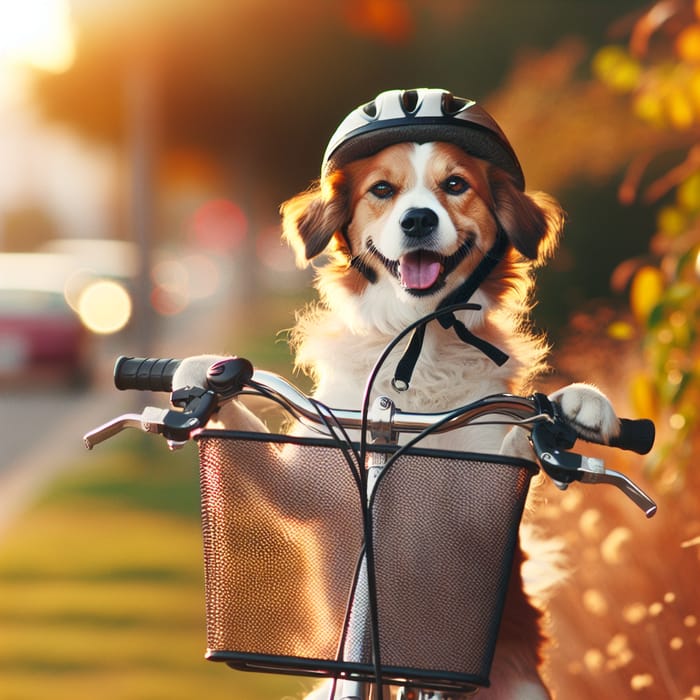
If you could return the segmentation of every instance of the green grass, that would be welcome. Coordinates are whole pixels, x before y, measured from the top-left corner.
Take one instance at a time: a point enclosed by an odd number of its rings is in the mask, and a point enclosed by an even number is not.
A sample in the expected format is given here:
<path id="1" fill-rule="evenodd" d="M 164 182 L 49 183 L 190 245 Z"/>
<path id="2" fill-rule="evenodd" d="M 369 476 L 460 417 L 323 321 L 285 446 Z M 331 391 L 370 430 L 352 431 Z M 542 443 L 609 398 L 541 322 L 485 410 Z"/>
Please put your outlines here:
<path id="1" fill-rule="evenodd" d="M 312 684 L 305 678 L 237 672 L 203 659 L 206 643 L 197 461 L 194 445 L 171 454 L 161 439 L 130 432 L 98 447 L 56 483 L 51 484 L 34 505 L 0 541 L 0 700 L 18 700 L 94 698 L 101 700 L 190 700 L 198 698 L 237 700 L 277 700 L 302 697 Z M 261 299 L 237 322 L 247 331 L 243 338 L 237 333 L 228 350 L 250 359 L 256 366 L 291 376 L 291 357 L 283 336 L 276 329 L 290 328 L 301 299 Z M 303 377 L 294 380 L 308 389 Z"/>
<path id="2" fill-rule="evenodd" d="M 111 445 L 99 447 L 81 466 L 51 486 L 0 542 L 0 699 L 13 700 L 97 698 L 101 700 L 192 699 L 276 700 L 301 697 L 309 685 L 304 679 L 238 672 L 202 659 L 205 645 L 203 578 L 196 457 L 192 445 L 180 453 L 170 454 L 162 443 L 141 435 L 119 437 Z"/>

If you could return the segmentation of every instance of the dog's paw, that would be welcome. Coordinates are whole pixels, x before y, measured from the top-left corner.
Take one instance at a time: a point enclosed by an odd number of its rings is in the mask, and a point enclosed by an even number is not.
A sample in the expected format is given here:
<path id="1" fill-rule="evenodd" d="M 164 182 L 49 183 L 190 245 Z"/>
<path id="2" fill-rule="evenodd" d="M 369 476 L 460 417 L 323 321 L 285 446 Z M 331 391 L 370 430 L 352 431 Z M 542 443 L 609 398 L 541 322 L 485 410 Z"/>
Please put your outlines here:
<path id="1" fill-rule="evenodd" d="M 199 355 L 183 359 L 174 374 L 172 384 L 173 390 L 183 389 L 190 387 L 207 387 L 207 373 L 211 365 L 225 358 L 218 355 Z"/>
<path id="2" fill-rule="evenodd" d="M 255 432 L 268 432 L 264 423 L 240 402 L 235 398 L 222 403 L 207 425 L 208 428 L 245 430 Z M 198 355 L 183 359 L 174 374 L 172 384 L 173 390 L 195 387 L 208 388 L 207 374 L 210 367 L 215 363 L 230 358 L 226 356 L 214 355 Z"/>
<path id="3" fill-rule="evenodd" d="M 588 384 L 576 383 L 565 387 L 552 394 L 548 397 L 560 407 L 564 420 L 572 426 L 582 437 L 605 443 L 620 433 L 620 422 L 608 398 L 596 388 Z"/>

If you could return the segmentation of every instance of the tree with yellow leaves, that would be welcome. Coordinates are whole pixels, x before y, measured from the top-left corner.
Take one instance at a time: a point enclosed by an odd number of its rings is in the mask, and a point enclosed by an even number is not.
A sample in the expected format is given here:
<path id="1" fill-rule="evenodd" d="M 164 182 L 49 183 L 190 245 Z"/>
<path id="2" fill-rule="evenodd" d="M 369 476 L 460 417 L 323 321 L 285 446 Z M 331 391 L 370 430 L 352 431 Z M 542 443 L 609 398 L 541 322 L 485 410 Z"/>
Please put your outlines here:
<path id="1" fill-rule="evenodd" d="M 599 49 L 593 60 L 593 72 L 611 89 L 628 97 L 634 116 L 657 128 L 677 132 L 683 151 L 680 162 L 643 189 L 640 182 L 656 154 L 640 153 L 630 166 L 620 189 L 620 199 L 628 202 L 637 197 L 658 204 L 657 231 L 651 242 L 649 259 L 635 265 L 629 286 L 631 323 L 616 323 L 611 329 L 611 334 L 623 337 L 639 334 L 643 342 L 646 367 L 633 378 L 632 387 L 635 407 L 640 413 L 654 415 L 661 426 L 663 436 L 651 468 L 671 486 L 681 483 L 683 468 L 688 465 L 700 423 L 700 138 L 700 0 L 659 0 L 634 22 L 626 45 L 612 44 Z"/>

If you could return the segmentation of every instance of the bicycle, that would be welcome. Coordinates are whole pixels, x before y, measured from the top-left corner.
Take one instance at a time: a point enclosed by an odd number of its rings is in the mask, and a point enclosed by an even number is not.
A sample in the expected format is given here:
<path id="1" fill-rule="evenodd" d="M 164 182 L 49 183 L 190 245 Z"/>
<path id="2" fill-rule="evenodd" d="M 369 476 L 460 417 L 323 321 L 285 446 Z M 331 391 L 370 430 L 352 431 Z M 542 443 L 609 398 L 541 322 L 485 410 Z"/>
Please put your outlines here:
<path id="1" fill-rule="evenodd" d="M 574 482 L 615 485 L 650 517 L 656 512 L 655 502 L 625 475 L 605 467 L 602 460 L 571 452 L 579 436 L 545 395 L 519 396 L 499 394 L 441 413 L 403 413 L 386 395 L 367 400 L 360 411 L 325 407 L 276 374 L 256 369 L 244 358 L 231 358 L 211 365 L 205 385 L 172 390 L 172 379 L 179 360 L 119 357 L 114 368 L 116 388 L 171 392 L 170 408 L 145 407 L 141 414 L 124 414 L 85 434 L 88 449 L 128 427 L 163 436 L 172 450 L 194 439 L 199 448 L 207 626 L 207 658 L 239 669 L 331 678 L 330 697 L 336 700 L 386 700 L 393 685 L 403 700 L 446 700 L 470 694 L 487 685 L 518 530 L 531 478 L 541 469 L 562 490 Z M 425 449 L 418 444 L 425 435 L 498 421 L 528 430 L 536 460 Z M 243 394 L 270 399 L 316 434 L 312 437 L 211 429 L 206 424 L 222 403 Z M 646 454 L 654 443 L 654 425 L 650 420 L 621 420 L 621 433 L 610 445 Z M 327 470 L 335 489 L 314 494 L 314 478 L 302 478 L 310 466 Z M 452 508 L 453 518 L 435 517 L 433 499 L 441 499 L 440 508 Z M 353 503 L 341 502 L 340 493 L 357 495 Z M 327 631 L 322 635 L 304 633 L 307 628 Z"/>

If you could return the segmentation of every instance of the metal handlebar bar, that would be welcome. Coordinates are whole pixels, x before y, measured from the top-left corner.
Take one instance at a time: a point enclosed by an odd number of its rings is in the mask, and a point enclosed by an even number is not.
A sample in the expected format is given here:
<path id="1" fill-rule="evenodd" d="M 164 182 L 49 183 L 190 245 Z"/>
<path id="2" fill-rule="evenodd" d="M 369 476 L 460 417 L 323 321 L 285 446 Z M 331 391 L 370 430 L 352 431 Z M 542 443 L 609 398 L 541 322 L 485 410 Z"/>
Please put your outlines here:
<path id="1" fill-rule="evenodd" d="M 241 358 L 230 358 L 213 364 L 207 375 L 207 386 L 199 388 L 210 390 L 219 397 L 219 402 L 240 393 L 247 385 L 275 395 L 292 413 L 320 425 L 319 404 L 313 401 L 296 387 L 275 373 L 254 369 L 250 362 Z M 393 415 L 396 431 L 416 433 L 434 425 L 433 432 L 449 431 L 474 421 L 474 413 L 500 413 L 523 421 L 543 411 L 543 395 L 536 394 L 532 397 L 520 397 L 509 395 L 485 396 L 471 412 L 467 406 L 457 414 L 453 412 L 431 413 L 413 413 L 396 410 Z M 173 377 L 181 361 L 174 359 L 123 357 L 117 359 L 114 370 L 115 387 L 120 388 L 171 392 Z M 653 445 L 655 434 L 653 422 L 647 419 L 624 419 L 620 420 L 620 434 L 605 444 L 643 454 L 647 454 Z M 331 412 L 335 422 L 347 429 L 360 429 L 363 424 L 362 411 L 333 408 Z"/>
<path id="2" fill-rule="evenodd" d="M 363 412 L 359 410 L 334 408 L 329 409 L 312 400 L 295 386 L 280 376 L 272 372 L 254 369 L 248 361 L 241 358 L 230 358 L 217 363 L 210 368 L 207 377 L 207 386 L 191 388 L 209 390 L 218 396 L 219 402 L 241 393 L 247 386 L 264 395 L 274 395 L 281 404 L 294 415 L 320 426 L 323 422 L 319 412 L 327 412 L 324 417 L 332 416 L 335 423 L 348 430 L 361 429 L 363 425 Z M 521 421 L 530 418 L 537 412 L 532 398 L 502 395 L 483 398 L 474 409 L 457 415 L 453 412 L 421 413 L 406 412 L 396 409 L 392 412 L 394 429 L 398 432 L 418 433 L 434 425 L 434 432 L 450 431 L 472 421 L 478 415 L 485 413 L 503 413 Z M 174 359 L 118 357 L 114 370 L 114 380 L 116 388 L 172 392 L 172 379 L 181 361 Z"/>
<path id="3" fill-rule="evenodd" d="M 502 415 L 508 424 L 520 426 L 530 431 L 530 437 L 538 462 L 558 487 L 564 489 L 575 480 L 585 483 L 607 483 L 617 486 L 650 517 L 656 512 L 656 504 L 624 474 L 605 468 L 601 460 L 569 452 L 578 438 L 595 442 L 590 436 L 580 436 L 545 395 L 536 393 L 529 397 L 500 394 L 489 396 L 452 411 L 433 413 L 401 412 L 388 397 L 378 397 L 369 411 L 330 408 L 313 400 L 277 374 L 255 369 L 246 359 L 230 358 L 213 364 L 207 373 L 206 386 L 177 389 L 171 393 L 172 409 L 146 407 L 142 413 L 122 415 L 87 433 L 83 440 L 88 450 L 126 428 L 138 428 L 146 432 L 162 434 L 173 448 L 183 444 L 205 425 L 221 403 L 237 395 L 251 393 L 275 400 L 297 419 L 318 429 L 331 423 L 345 430 L 366 430 L 391 442 L 398 433 L 444 432 L 469 425 L 478 425 L 477 420 L 486 416 Z M 120 389 L 171 391 L 173 376 L 181 361 L 170 359 L 119 357 L 115 365 L 115 385 Z M 646 419 L 636 420 L 622 419 L 620 433 L 615 439 L 603 444 L 646 454 L 654 443 L 654 424 Z"/>

